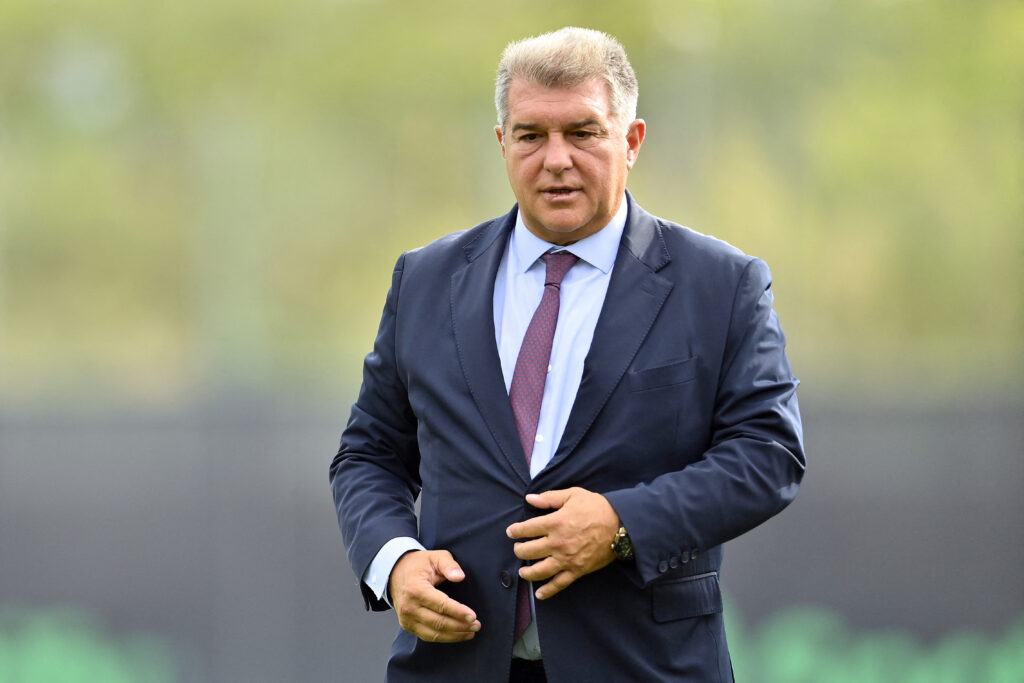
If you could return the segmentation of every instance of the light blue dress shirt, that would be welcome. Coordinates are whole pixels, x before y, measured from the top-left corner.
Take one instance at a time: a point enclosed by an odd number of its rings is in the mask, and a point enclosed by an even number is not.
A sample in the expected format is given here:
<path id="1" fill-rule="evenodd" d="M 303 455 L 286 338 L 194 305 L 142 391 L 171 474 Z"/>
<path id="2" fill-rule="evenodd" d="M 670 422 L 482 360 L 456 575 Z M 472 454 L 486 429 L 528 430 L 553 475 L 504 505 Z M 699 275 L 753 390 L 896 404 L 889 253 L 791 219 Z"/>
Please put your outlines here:
<path id="1" fill-rule="evenodd" d="M 543 295 L 546 265 L 539 257 L 549 251 L 570 251 L 580 259 L 567 273 L 561 284 L 559 312 L 531 463 L 531 476 L 536 476 L 550 461 L 562 436 L 581 381 L 584 363 L 604 301 L 627 217 L 627 202 L 623 200 L 617 213 L 609 224 L 601 230 L 571 245 L 560 247 L 542 240 L 529 231 L 518 213 L 512 237 L 499 265 L 495 280 L 493 307 L 496 341 L 507 392 L 510 386 L 518 354 L 529 323 Z M 382 546 L 362 578 L 379 599 L 387 599 L 386 590 L 391 571 L 400 557 L 407 551 L 425 549 L 415 538 L 398 537 Z M 535 619 L 514 647 L 512 656 L 538 660 L 541 655 Z"/>

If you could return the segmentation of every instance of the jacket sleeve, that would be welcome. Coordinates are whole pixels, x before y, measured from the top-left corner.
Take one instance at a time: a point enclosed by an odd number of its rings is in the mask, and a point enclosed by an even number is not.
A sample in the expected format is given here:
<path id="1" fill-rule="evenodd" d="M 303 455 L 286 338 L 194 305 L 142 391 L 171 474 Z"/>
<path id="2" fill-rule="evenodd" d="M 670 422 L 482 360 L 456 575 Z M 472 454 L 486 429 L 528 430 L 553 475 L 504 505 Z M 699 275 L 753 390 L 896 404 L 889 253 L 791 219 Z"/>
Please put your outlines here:
<path id="1" fill-rule="evenodd" d="M 350 562 L 357 577 L 362 576 L 381 547 L 391 539 L 402 536 L 418 538 L 414 504 L 420 489 L 418 470 L 419 454 L 416 436 L 416 420 L 409 403 L 407 390 L 399 371 L 396 353 L 396 329 L 405 254 L 397 262 L 373 350 L 365 359 L 362 386 L 341 439 L 339 450 L 330 467 L 330 480 L 340 526 Z M 386 602 L 377 599 L 368 586 L 359 582 L 368 609 L 385 610 L 389 608 Z"/>
<path id="2" fill-rule="evenodd" d="M 666 572 L 672 559 L 684 562 L 755 527 L 783 509 L 794 499 L 806 465 L 796 390 L 798 382 L 793 376 L 785 353 L 785 339 L 773 307 L 770 272 L 763 262 L 753 258 L 741 272 L 733 300 L 715 400 L 710 446 L 701 459 L 677 471 L 665 473 L 650 482 L 605 494 L 631 536 L 636 554 L 636 570 L 645 585 Z"/>

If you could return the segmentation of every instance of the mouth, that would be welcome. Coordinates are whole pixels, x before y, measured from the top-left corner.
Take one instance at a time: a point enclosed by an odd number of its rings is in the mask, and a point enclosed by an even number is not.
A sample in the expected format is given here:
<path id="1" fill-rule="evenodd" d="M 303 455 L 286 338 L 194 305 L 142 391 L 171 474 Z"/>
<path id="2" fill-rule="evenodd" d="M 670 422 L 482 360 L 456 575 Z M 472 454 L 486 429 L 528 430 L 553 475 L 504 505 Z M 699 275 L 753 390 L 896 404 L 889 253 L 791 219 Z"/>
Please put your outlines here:
<path id="1" fill-rule="evenodd" d="M 574 199 L 581 191 L 579 188 L 557 186 L 542 189 L 541 194 L 550 201 L 555 201 Z"/>

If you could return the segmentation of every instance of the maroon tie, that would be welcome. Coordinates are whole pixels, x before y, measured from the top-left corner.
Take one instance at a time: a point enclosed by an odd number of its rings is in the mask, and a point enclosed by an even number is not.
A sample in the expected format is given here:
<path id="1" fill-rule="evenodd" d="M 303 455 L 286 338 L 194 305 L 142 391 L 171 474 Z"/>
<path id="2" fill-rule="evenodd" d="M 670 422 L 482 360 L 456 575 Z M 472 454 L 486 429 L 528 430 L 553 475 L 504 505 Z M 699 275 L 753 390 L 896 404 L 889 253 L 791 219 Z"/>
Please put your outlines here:
<path id="1" fill-rule="evenodd" d="M 548 369 L 553 338 L 558 317 L 560 296 L 560 284 L 565 275 L 579 258 L 568 252 L 546 253 L 541 257 L 546 263 L 545 285 L 542 298 L 529 324 L 520 349 L 509 391 L 509 396 L 520 440 L 528 467 L 531 461 Z M 515 641 L 519 640 L 531 621 L 529 582 L 520 579 L 518 584 L 515 623 Z"/>

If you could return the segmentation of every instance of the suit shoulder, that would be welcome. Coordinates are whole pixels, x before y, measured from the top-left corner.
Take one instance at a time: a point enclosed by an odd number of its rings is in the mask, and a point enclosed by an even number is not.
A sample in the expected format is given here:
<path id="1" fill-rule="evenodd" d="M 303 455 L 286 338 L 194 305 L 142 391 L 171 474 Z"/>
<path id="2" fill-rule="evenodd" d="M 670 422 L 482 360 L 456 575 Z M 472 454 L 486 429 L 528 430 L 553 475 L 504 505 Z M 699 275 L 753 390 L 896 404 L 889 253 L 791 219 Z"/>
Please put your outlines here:
<path id="1" fill-rule="evenodd" d="M 430 267 L 431 265 L 448 264 L 452 259 L 464 262 L 468 255 L 479 249 L 485 248 L 501 231 L 502 223 L 508 219 L 507 215 L 485 221 L 471 228 L 453 232 L 438 238 L 424 245 L 408 251 L 402 255 L 406 266 Z"/>
<path id="2" fill-rule="evenodd" d="M 669 248 L 674 252 L 679 249 L 684 249 L 693 255 L 726 262 L 735 262 L 745 265 L 755 258 L 745 253 L 734 245 L 719 238 L 661 218 L 657 218 Z"/>
<path id="3" fill-rule="evenodd" d="M 683 282 L 710 284 L 715 282 L 715 287 L 730 290 L 747 281 L 758 283 L 758 287 L 768 287 L 771 282 L 771 273 L 764 261 L 743 251 L 723 240 L 664 218 L 651 216 L 657 223 L 657 228 L 671 259 L 668 270 L 673 278 Z"/>
<path id="4" fill-rule="evenodd" d="M 764 261 L 743 251 L 725 240 L 661 218 L 656 218 L 674 265 L 703 278 L 724 278 L 728 281 L 737 281 L 747 276 L 766 283 L 771 281 L 771 275 L 767 265 Z"/>

